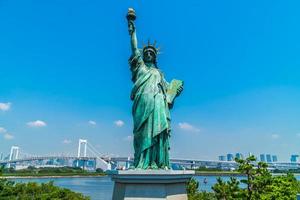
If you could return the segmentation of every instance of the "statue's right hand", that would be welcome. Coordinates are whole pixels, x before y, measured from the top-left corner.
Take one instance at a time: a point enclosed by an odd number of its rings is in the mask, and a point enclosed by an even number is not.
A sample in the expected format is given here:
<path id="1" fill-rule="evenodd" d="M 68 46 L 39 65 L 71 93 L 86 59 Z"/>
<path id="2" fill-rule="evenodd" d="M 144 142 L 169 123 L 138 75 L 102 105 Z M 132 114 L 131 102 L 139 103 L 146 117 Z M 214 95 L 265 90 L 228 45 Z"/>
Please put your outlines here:
<path id="1" fill-rule="evenodd" d="M 128 26 L 129 34 L 132 35 L 133 34 L 135 30 L 135 26 L 133 21 L 131 20 L 128 21 Z"/>

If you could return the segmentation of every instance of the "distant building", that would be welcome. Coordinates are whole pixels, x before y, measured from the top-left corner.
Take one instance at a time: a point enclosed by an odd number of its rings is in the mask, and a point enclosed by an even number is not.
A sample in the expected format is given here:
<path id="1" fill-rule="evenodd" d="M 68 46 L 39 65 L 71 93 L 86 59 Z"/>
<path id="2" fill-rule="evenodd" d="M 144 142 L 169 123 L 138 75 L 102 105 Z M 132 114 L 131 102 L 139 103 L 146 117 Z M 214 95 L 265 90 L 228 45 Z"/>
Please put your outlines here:
<path id="1" fill-rule="evenodd" d="M 273 162 L 277 162 L 278 160 L 276 155 L 272 155 L 272 160 Z"/>
<path id="2" fill-rule="evenodd" d="M 236 153 L 235 158 L 242 159 L 243 159 L 243 155 L 240 153 Z"/>
<path id="3" fill-rule="evenodd" d="M 290 161 L 293 163 L 299 162 L 299 155 L 291 155 Z"/>
<path id="4" fill-rule="evenodd" d="M 227 153 L 227 161 L 234 161 L 234 155 L 229 153 L 228 155 Z"/>
<path id="5" fill-rule="evenodd" d="M 219 157 L 219 161 L 226 161 L 226 156 L 222 155 L 220 156 Z"/>
<path id="6" fill-rule="evenodd" d="M 265 154 L 260 154 L 260 161 L 262 162 L 266 162 L 266 158 Z"/>
<path id="7" fill-rule="evenodd" d="M 272 158 L 270 154 L 266 154 L 266 161 L 267 163 L 271 163 L 272 162 Z"/>
<path id="8" fill-rule="evenodd" d="M 9 160 L 9 155 L 5 156 L 4 156 L 3 160 Z"/>

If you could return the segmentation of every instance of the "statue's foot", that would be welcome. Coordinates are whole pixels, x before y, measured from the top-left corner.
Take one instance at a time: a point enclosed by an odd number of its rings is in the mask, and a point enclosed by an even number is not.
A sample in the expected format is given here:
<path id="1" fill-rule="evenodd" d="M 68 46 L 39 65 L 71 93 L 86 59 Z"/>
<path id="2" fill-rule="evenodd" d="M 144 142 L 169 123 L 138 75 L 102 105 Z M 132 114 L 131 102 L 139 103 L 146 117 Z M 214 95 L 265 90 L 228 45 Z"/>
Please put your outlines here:
<path id="1" fill-rule="evenodd" d="M 158 167 L 156 163 L 152 163 L 149 167 L 149 169 L 155 169 L 153 170 L 158 169 Z"/>

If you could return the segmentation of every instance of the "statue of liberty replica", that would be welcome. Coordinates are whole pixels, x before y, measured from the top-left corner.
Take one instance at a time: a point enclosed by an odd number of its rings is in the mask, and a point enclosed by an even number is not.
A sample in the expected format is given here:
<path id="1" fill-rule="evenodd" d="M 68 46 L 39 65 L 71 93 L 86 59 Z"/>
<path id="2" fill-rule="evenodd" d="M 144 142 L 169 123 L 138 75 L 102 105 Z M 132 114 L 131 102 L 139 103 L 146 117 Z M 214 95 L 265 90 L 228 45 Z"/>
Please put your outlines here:
<path id="1" fill-rule="evenodd" d="M 149 43 L 141 49 L 138 48 L 135 23 L 134 22 L 136 18 L 135 11 L 130 7 L 127 14 L 128 26 L 131 42 L 131 46 L 132 54 L 129 60 L 130 69 L 132 73 L 133 88 L 131 94 L 131 99 L 133 102 L 132 112 L 134 124 L 133 135 L 134 133 L 134 165 L 136 169 L 170 169 L 169 154 L 170 147 L 169 142 L 171 128 L 170 125 L 170 110 L 174 103 L 175 98 L 183 91 L 183 82 L 175 79 L 168 83 L 165 79 L 163 74 L 158 67 L 157 60 L 158 50 L 154 44 Z"/>
<path id="2" fill-rule="evenodd" d="M 131 42 L 131 46 L 132 54 L 129 59 L 130 71 L 131 69 L 133 86 L 131 94 L 131 98 L 133 102 L 132 112 L 134 124 L 133 132 L 134 136 L 134 168 L 142 170 L 117 170 L 112 172 L 112 180 L 114 181 L 113 200 L 128 200 L 133 199 L 146 200 L 163 199 L 161 200 L 173 199 L 188 200 L 186 185 L 195 173 L 194 171 L 186 170 L 166 170 L 170 169 L 169 154 L 170 146 L 169 142 L 171 130 L 170 124 L 171 120 L 170 115 L 170 110 L 174 104 L 174 100 L 179 96 L 183 89 L 183 81 L 173 79 L 169 84 L 165 79 L 162 72 L 158 69 L 157 60 L 158 50 L 154 44 L 149 43 L 140 50 L 137 44 L 136 30 L 134 22 L 136 18 L 135 11 L 130 8 L 127 14 L 128 26 Z"/>

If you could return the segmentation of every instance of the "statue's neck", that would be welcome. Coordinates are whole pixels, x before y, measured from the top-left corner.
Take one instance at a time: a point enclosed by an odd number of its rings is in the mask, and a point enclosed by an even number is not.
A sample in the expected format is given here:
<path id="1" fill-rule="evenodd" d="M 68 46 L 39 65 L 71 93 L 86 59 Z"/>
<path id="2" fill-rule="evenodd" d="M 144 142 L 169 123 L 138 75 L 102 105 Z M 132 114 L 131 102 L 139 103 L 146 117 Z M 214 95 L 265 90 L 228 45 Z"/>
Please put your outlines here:
<path id="1" fill-rule="evenodd" d="M 148 68 L 149 67 L 157 68 L 155 64 L 151 62 L 145 62 L 145 64 Z"/>

